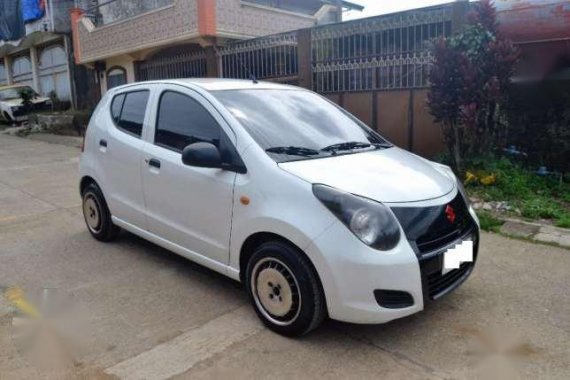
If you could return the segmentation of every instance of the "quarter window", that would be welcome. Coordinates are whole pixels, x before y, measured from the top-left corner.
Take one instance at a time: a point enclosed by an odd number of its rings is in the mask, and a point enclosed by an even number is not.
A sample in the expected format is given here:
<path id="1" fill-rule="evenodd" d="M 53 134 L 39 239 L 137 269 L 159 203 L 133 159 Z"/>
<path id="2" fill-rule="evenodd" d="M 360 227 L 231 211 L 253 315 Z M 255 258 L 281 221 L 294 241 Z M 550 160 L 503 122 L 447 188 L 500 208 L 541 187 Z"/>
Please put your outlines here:
<path id="1" fill-rule="evenodd" d="M 220 128 L 217 122 L 207 110 L 195 100 L 188 96 L 170 91 L 163 93 L 160 99 L 155 136 L 155 144 L 161 146 L 181 152 L 187 145 L 197 142 L 209 142 L 219 146 L 220 136 Z"/>
<path id="2" fill-rule="evenodd" d="M 115 123 L 118 123 L 120 118 L 122 108 L 125 96 L 125 94 L 120 94 L 116 96 L 115 96 L 112 102 L 111 107 L 111 115 Z"/>
<path id="3" fill-rule="evenodd" d="M 111 115 L 117 126 L 121 129 L 129 133 L 138 137 L 142 136 L 142 130 L 149 93 L 148 89 L 142 91 L 136 91 L 118 95 L 113 100 L 111 106 Z"/>

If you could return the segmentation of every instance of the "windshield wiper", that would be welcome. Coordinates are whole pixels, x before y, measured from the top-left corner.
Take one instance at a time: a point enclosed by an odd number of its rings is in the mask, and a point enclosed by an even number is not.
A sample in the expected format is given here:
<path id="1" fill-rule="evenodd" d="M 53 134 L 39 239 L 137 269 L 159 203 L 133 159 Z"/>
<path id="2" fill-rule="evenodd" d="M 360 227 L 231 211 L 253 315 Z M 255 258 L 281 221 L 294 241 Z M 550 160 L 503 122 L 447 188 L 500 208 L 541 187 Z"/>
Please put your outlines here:
<path id="1" fill-rule="evenodd" d="M 393 146 L 388 143 L 382 142 L 384 143 L 377 143 L 355 142 L 345 142 L 342 143 L 331 145 L 320 150 L 323 151 L 330 151 L 333 155 L 340 151 L 349 151 L 355 149 L 360 149 L 373 147 L 376 149 L 385 148 L 389 148 Z"/>
<path id="2" fill-rule="evenodd" d="M 326 152 L 331 151 L 333 154 L 339 151 L 345 151 L 354 149 L 367 148 L 372 146 L 372 144 L 364 142 L 359 142 L 353 141 L 355 142 L 346 142 L 330 145 L 320 150 Z"/>
<path id="3" fill-rule="evenodd" d="M 303 147 L 291 146 L 286 147 L 273 147 L 266 149 L 266 152 L 270 153 L 290 155 L 299 156 L 309 156 L 320 155 L 319 151 L 312 149 Z"/>

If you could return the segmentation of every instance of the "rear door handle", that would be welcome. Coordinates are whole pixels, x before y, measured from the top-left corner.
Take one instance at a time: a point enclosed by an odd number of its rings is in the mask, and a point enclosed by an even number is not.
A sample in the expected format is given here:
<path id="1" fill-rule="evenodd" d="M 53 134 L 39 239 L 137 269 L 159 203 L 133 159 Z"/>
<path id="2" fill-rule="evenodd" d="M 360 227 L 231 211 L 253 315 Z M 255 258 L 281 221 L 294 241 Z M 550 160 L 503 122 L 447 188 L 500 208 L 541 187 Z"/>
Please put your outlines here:
<path id="1" fill-rule="evenodd" d="M 102 147 L 107 147 L 107 141 L 105 139 L 101 139 L 99 142 L 99 145 Z"/>
<path id="2" fill-rule="evenodd" d="M 161 164 L 159 160 L 153 158 L 148 161 L 148 165 L 159 169 L 161 166 Z"/>

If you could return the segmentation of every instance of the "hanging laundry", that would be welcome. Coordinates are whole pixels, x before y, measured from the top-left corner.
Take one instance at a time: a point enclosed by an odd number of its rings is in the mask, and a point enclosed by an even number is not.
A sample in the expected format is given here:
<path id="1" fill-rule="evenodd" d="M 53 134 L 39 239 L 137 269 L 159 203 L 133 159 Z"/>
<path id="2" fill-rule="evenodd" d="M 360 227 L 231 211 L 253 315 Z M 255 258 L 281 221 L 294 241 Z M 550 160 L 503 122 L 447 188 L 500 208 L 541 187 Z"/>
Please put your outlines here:
<path id="1" fill-rule="evenodd" d="M 25 29 L 23 19 L 22 5 L 21 0 L 0 0 L 0 40 L 10 41 L 11 40 L 17 40 L 21 38 L 25 35 Z"/>
<path id="2" fill-rule="evenodd" d="M 23 3 L 23 17 L 24 23 L 32 22 L 37 20 L 43 17 L 45 13 L 46 3 L 45 5 L 45 0 L 21 0 Z"/>

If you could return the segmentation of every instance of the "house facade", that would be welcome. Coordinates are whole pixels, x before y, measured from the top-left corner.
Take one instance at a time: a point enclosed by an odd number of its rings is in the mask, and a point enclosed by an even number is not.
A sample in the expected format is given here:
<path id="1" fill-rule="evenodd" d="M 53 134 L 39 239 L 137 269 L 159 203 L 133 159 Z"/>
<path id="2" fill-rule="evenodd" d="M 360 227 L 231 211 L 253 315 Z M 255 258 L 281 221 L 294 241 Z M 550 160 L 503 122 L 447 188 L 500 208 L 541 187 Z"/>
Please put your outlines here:
<path id="1" fill-rule="evenodd" d="M 71 20 L 75 57 L 75 62 L 94 69 L 102 93 L 114 86 L 139 80 L 184 77 L 218 76 L 220 70 L 217 49 L 233 41 L 246 39 L 309 27 L 319 24 L 340 21 L 343 8 L 362 8 L 349 2 L 313 0 L 150 0 L 143 2 L 128 0 L 89 0 L 77 2 L 82 6 L 71 10 Z"/>
<path id="2" fill-rule="evenodd" d="M 0 85 L 30 85 L 39 95 L 55 97 L 62 102 L 76 106 L 78 101 L 77 94 L 86 92 L 75 87 L 76 75 L 85 74 L 85 67 L 75 67 L 72 58 L 72 48 L 70 36 L 70 25 L 69 9 L 74 6 L 74 0 L 42 0 L 24 2 L 11 0 L 7 0 L 1 5 L 5 8 L 0 22 L 8 26 L 0 36 Z M 81 85 L 85 84 L 85 78 L 80 78 Z"/>

